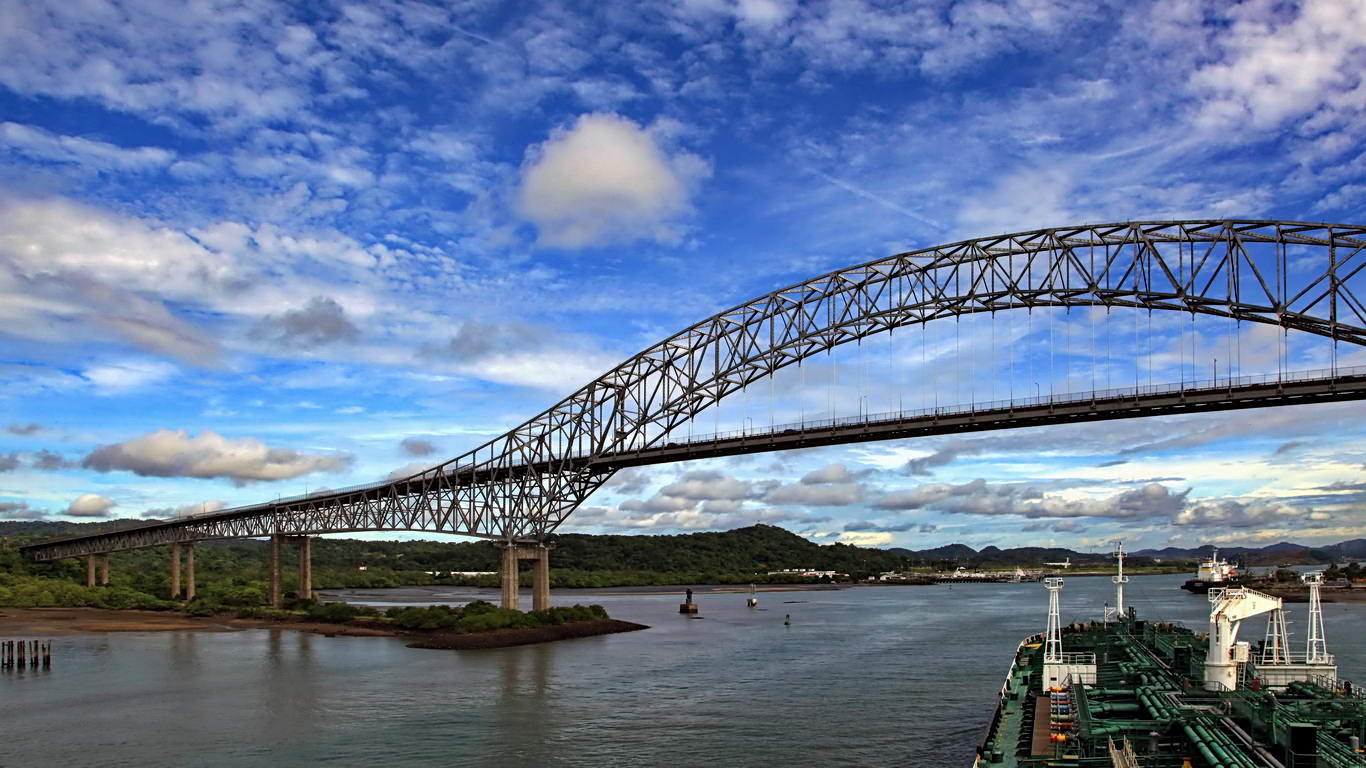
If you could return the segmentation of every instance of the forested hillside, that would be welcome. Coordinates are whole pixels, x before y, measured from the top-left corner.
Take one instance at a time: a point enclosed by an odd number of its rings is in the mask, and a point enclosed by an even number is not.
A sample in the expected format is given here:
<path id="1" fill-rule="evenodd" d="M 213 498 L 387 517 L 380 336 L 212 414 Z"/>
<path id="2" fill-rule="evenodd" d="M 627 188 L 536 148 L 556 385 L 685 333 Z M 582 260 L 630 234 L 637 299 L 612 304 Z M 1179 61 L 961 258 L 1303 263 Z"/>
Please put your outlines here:
<path id="1" fill-rule="evenodd" d="M 908 566 L 908 561 L 897 553 L 842 544 L 819 545 L 778 527 L 759 525 L 726 532 L 659 536 L 602 536 L 567 534 L 553 537 L 552 586 L 564 587 L 801 581 L 800 577 L 766 575 L 768 571 L 796 568 L 839 571 L 857 578 Z M 498 576 L 451 576 L 450 572 L 496 571 L 499 553 L 493 542 L 381 541 L 322 537 L 313 544 L 314 584 L 316 588 L 363 587 L 440 584 L 497 586 Z M 59 584 L 67 602 L 82 600 L 85 565 L 80 559 L 38 564 L 26 562 L 18 553 L 19 545 L 56 536 L 95 532 L 139 523 L 127 520 L 96 524 L 59 524 L 23 521 L 0 523 L 0 603 L 62 604 L 53 591 Z M 268 547 L 264 540 L 229 540 L 198 543 L 196 547 L 197 573 L 200 594 L 228 605 L 255 604 L 264 600 Z M 157 598 L 168 595 L 169 563 L 166 548 L 152 548 L 111 554 L 112 585 Z M 294 589 L 295 555 L 291 547 L 284 548 L 285 590 Z M 17 600 L 14 592 L 23 585 L 28 598 Z"/>

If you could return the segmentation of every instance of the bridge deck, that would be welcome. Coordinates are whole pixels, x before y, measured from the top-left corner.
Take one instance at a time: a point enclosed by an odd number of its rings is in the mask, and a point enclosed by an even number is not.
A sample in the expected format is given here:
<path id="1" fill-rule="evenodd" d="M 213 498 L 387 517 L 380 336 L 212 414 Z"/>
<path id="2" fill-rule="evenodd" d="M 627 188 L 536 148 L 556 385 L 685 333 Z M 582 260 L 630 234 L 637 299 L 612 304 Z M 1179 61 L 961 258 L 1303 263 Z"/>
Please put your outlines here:
<path id="1" fill-rule="evenodd" d="M 561 458 L 495 470 L 457 466 L 446 473 L 443 486 L 508 481 L 571 468 L 608 473 L 627 467 L 772 451 L 956 433 L 1173 414 L 1361 399 L 1366 398 L 1366 368 L 1307 373 L 1283 377 L 1259 377 L 1074 394 L 831 420 L 816 420 L 761 429 L 702 436 L 621 453 Z M 33 560 L 46 560 L 193 540 L 266 536 L 271 534 L 334 533 L 370 530 L 423 530 L 499 539 L 491 533 L 459 528 L 455 514 L 426 509 L 416 518 L 403 500 L 429 493 L 435 481 L 430 473 L 394 481 L 334 490 L 168 521 L 154 522 L 113 532 L 61 538 L 21 548 Z"/>

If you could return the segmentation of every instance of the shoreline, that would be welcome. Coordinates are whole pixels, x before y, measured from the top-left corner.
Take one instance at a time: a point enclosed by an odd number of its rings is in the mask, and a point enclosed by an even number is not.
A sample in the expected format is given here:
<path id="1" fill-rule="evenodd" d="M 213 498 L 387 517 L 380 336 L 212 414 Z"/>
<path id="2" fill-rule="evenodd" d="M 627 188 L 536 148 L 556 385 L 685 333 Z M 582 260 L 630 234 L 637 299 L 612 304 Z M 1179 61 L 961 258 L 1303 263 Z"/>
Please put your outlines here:
<path id="1" fill-rule="evenodd" d="M 612 619 L 574 622 L 537 628 L 506 629 L 464 634 L 451 631 L 423 632 L 372 626 L 300 621 L 282 621 L 220 617 L 194 617 L 172 612 L 86 608 L 0 608 L 0 635 L 7 638 L 62 637 L 119 632 L 201 632 L 224 633 L 258 629 L 274 629 L 344 637 L 392 637 L 410 640 L 407 647 L 446 650 L 483 650 L 573 639 L 649 629 L 646 625 Z"/>
<path id="2" fill-rule="evenodd" d="M 636 623 L 612 619 L 600 619 L 532 628 L 506 629 L 474 633 L 458 633 L 447 630 L 410 635 L 419 638 L 416 642 L 408 643 L 408 648 L 443 650 L 484 650 L 567 640 L 644 630 L 650 627 Z"/>

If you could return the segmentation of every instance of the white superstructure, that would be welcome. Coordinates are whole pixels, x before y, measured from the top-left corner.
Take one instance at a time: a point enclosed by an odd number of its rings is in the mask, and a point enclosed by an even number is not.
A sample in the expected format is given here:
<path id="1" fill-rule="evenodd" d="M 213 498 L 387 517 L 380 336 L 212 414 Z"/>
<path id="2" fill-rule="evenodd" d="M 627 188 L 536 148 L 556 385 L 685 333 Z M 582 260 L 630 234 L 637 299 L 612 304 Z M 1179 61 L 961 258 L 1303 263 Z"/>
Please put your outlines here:
<path id="1" fill-rule="evenodd" d="M 1062 687 L 1072 683 L 1096 684 L 1096 657 L 1094 653 L 1067 653 L 1062 648 L 1059 602 L 1059 594 L 1063 586 L 1063 578 L 1051 577 L 1044 580 L 1044 585 L 1049 593 L 1049 613 L 1047 630 L 1045 636 L 1043 665 L 1045 688 Z"/>

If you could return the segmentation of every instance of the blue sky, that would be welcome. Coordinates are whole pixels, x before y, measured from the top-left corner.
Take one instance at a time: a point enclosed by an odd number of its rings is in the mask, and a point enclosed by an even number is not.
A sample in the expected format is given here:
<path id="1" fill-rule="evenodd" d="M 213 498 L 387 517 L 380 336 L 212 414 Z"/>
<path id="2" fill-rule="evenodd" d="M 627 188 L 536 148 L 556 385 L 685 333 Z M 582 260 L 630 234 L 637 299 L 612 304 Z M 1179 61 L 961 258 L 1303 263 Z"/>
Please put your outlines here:
<path id="1" fill-rule="evenodd" d="M 1143 218 L 1263 218 L 1366 222 L 1366 1 L 1302 2 L 811 2 L 700 0 L 675 3 L 307 3 L 7 2 L 0 6 L 0 423 L 0 510 L 10 517 L 160 516 L 366 482 L 449 458 L 515 425 L 632 353 L 714 312 L 829 269 L 957 239 L 1046 226 Z M 765 520 L 826 541 L 909 546 L 1051 543 L 1087 548 L 1121 536 L 1131 545 L 1334 541 L 1364 535 L 1362 405 L 1343 404 L 970 435 L 689 463 L 621 473 L 562 530 L 639 533 L 721 529 Z M 1092 355 L 1074 354 L 1070 374 L 1044 374 L 1048 333 L 1102 349 L 1094 378 L 1118 386 L 1136 376 L 1134 360 L 1092 335 L 1094 328 L 1128 329 L 1133 319 L 1077 313 L 966 322 L 845 351 L 779 379 L 773 401 L 757 391 L 699 419 L 699 433 L 831 410 L 845 414 L 956 399 L 1090 388 Z M 1178 320 L 1156 318 L 1156 381 L 1204 371 L 1238 337 L 1238 373 L 1276 371 L 1275 332 L 1202 324 L 1195 354 L 1181 352 Z M 1001 377 L 990 338 L 1010 339 L 1030 372 Z M 1290 339 L 1289 368 L 1325 365 L 1324 345 Z M 1366 364 L 1361 354 L 1341 350 L 1339 362 Z"/>

